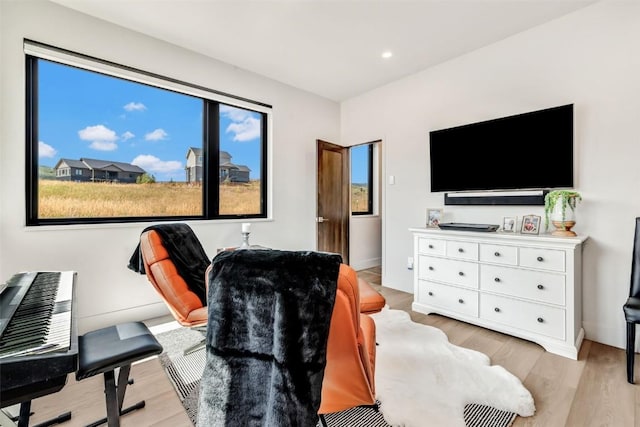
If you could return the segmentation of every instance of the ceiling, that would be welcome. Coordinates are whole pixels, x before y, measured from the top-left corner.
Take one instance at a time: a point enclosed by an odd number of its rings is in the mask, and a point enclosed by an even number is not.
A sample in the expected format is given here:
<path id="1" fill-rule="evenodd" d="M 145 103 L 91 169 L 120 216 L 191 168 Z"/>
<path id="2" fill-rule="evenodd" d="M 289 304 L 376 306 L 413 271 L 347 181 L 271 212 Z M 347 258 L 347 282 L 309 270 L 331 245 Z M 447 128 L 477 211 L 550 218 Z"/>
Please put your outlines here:
<path id="1" fill-rule="evenodd" d="M 194 51 L 338 102 L 352 97 L 557 18 L 595 2 L 591 0 L 360 0 L 120 0 L 50 0 L 56 3 Z M 380 56 L 385 51 L 391 51 L 394 55 L 386 60 Z"/>

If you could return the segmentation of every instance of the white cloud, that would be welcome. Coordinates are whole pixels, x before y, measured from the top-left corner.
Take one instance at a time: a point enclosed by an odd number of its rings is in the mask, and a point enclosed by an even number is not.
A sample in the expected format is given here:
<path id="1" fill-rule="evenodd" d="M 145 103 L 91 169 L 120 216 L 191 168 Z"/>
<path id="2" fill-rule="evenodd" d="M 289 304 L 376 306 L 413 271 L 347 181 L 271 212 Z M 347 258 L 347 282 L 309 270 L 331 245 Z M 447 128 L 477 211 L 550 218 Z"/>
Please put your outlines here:
<path id="1" fill-rule="evenodd" d="M 233 140 L 236 141 L 247 141 L 259 138 L 261 129 L 260 122 L 256 117 L 256 113 L 251 111 L 227 105 L 220 105 L 220 114 L 230 119 L 232 122 L 226 129 L 226 133 L 234 133 Z"/>
<path id="2" fill-rule="evenodd" d="M 128 140 L 134 137 L 136 135 L 129 131 L 125 131 L 121 136 L 121 139 L 124 141 Z"/>
<path id="3" fill-rule="evenodd" d="M 163 129 L 159 128 L 153 131 L 146 134 L 145 136 L 145 140 L 150 141 L 155 141 L 167 139 L 168 135 Z"/>
<path id="4" fill-rule="evenodd" d="M 148 172 L 165 173 L 175 172 L 183 169 L 182 163 L 179 161 L 163 161 L 156 157 L 152 155 L 138 155 L 131 163 L 140 167 Z"/>
<path id="5" fill-rule="evenodd" d="M 227 105 L 221 104 L 219 108 L 219 112 L 223 115 L 227 117 L 234 122 L 242 122 L 251 115 L 251 112 L 247 110 L 234 107 Z"/>
<path id="6" fill-rule="evenodd" d="M 52 158 L 57 154 L 57 150 L 56 150 L 51 146 L 47 144 L 42 141 L 39 141 L 38 146 L 38 155 L 39 157 Z"/>
<path id="7" fill-rule="evenodd" d="M 147 109 L 145 105 L 143 103 L 135 102 L 130 102 L 123 107 L 125 110 L 129 112 L 134 111 L 143 111 Z"/>
<path id="8" fill-rule="evenodd" d="M 115 142 L 107 141 L 94 141 L 90 144 L 90 148 L 100 151 L 113 151 L 117 149 L 118 147 L 116 143 Z"/>
<path id="9" fill-rule="evenodd" d="M 81 140 L 91 141 L 90 148 L 100 151 L 115 151 L 118 147 L 116 142 L 118 139 L 117 133 L 103 125 L 96 125 L 94 126 L 89 126 L 77 132 Z"/>
<path id="10" fill-rule="evenodd" d="M 118 138 L 116 134 L 113 130 L 109 129 L 103 125 L 97 125 L 93 126 L 87 126 L 86 128 L 79 131 L 78 132 L 80 139 L 88 141 L 111 142 L 115 142 Z"/>
<path id="11" fill-rule="evenodd" d="M 261 129 L 260 122 L 259 120 L 253 117 L 246 117 L 242 122 L 236 123 L 232 123 L 227 127 L 226 132 L 229 133 L 229 132 L 234 133 L 233 141 L 247 141 L 255 139 L 259 137 Z"/>

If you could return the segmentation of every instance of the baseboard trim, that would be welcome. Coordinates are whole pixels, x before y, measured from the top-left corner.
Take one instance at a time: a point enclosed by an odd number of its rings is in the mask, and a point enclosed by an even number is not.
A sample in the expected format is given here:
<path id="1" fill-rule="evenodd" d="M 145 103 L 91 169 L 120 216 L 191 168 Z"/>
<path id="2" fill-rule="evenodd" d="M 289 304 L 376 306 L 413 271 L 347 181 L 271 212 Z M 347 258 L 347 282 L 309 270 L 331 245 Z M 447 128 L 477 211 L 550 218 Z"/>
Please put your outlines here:
<path id="1" fill-rule="evenodd" d="M 352 261 L 349 265 L 355 270 L 362 270 L 379 266 L 381 265 L 381 258 L 371 258 L 371 259 Z"/>
<path id="2" fill-rule="evenodd" d="M 78 317 L 77 320 L 79 334 L 81 335 L 87 332 L 114 325 L 121 323 L 135 321 L 143 321 L 170 314 L 166 305 L 164 302 L 160 302 L 147 305 L 135 307 L 84 317 Z"/>

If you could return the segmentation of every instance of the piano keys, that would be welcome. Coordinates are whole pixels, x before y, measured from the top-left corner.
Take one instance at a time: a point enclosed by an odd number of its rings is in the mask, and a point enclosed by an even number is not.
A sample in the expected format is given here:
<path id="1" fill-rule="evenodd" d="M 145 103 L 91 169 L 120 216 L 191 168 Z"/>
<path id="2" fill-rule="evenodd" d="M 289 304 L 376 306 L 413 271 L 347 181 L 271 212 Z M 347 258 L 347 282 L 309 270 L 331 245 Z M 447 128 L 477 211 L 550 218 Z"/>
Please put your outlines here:
<path id="1" fill-rule="evenodd" d="M 0 294 L 0 408 L 20 403 L 24 407 L 29 408 L 31 400 L 60 390 L 65 385 L 68 374 L 76 371 L 78 364 L 78 338 L 75 311 L 75 283 L 76 273 L 71 271 L 49 272 L 21 272 L 12 277 Z"/>

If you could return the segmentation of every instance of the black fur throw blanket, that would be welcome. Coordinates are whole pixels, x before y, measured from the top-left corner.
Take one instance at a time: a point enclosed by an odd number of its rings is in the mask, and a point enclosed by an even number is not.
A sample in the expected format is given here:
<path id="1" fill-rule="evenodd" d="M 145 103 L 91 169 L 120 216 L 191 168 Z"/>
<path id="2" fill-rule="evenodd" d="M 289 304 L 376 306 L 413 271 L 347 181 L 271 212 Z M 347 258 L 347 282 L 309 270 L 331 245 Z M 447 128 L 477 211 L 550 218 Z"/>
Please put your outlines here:
<path id="1" fill-rule="evenodd" d="M 206 363 L 200 386 L 198 426 L 229 426 L 295 427 L 316 426 L 326 358 L 326 350 L 330 321 L 336 294 L 338 273 L 341 261 L 340 255 L 316 252 L 257 250 L 247 249 L 219 253 L 213 260 L 209 286 L 208 325 L 206 341 Z"/>

